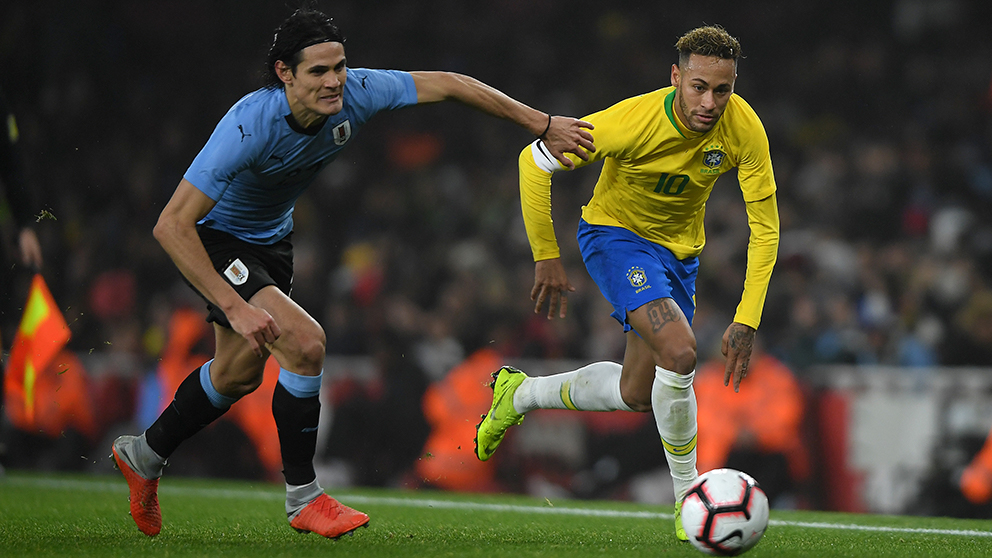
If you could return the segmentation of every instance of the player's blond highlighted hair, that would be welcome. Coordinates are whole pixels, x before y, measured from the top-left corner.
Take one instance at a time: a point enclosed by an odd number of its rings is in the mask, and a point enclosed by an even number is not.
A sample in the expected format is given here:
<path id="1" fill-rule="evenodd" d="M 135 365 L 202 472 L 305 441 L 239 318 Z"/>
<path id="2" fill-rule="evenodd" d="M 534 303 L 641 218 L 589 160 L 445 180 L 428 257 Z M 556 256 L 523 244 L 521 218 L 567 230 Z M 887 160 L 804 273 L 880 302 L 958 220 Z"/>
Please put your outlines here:
<path id="1" fill-rule="evenodd" d="M 703 56 L 713 56 L 725 59 L 732 59 L 736 64 L 742 53 L 739 41 L 728 33 L 722 26 L 713 25 L 695 28 L 684 34 L 675 44 L 676 48 L 679 52 L 679 65 L 683 66 L 688 60 L 691 54 L 695 54 Z"/>

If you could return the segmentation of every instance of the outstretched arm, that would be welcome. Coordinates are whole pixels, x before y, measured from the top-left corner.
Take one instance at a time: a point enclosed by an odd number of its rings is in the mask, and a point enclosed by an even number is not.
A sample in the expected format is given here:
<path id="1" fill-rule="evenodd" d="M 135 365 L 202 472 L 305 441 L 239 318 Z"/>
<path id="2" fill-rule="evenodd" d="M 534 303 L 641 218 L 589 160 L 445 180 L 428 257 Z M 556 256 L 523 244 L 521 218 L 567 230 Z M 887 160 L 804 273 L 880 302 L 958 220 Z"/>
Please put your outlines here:
<path id="1" fill-rule="evenodd" d="M 216 272 L 196 230 L 196 223 L 212 209 L 215 202 L 184 178 L 161 214 L 153 232 L 156 238 L 183 274 L 197 290 L 224 312 L 234 330 L 248 341 L 256 355 L 262 356 L 261 347 L 276 340 L 281 332 L 274 320 L 264 309 L 250 305 Z"/>
<path id="2" fill-rule="evenodd" d="M 542 139 L 554 157 L 570 170 L 575 164 L 563 154 L 571 153 L 584 160 L 589 160 L 588 152 L 594 152 L 593 136 L 586 129 L 593 129 L 592 124 L 569 117 L 550 115 L 532 108 L 469 76 L 447 72 L 411 72 L 417 91 L 418 103 L 432 103 L 447 100 L 455 100 L 496 117 L 512 121 Z"/>
<path id="3" fill-rule="evenodd" d="M 745 203 L 751 232 L 749 238 L 744 289 L 733 323 L 727 329 L 723 337 L 722 352 L 727 357 L 725 372 L 725 386 L 732 381 L 735 391 L 739 390 L 740 381 L 746 376 L 756 330 L 759 324 L 773 267 L 776 261 L 779 242 L 779 218 L 776 196 L 773 194 L 765 198 Z"/>

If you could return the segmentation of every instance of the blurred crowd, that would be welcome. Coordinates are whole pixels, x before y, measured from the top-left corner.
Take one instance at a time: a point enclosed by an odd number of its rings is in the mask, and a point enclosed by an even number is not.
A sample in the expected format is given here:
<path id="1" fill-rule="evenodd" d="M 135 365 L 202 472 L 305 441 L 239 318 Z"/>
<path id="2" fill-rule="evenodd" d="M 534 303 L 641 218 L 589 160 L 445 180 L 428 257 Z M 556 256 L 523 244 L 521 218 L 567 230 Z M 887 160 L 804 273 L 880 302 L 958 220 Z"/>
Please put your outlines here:
<path id="1" fill-rule="evenodd" d="M 816 363 L 882 363 L 908 366 L 992 364 L 992 120 L 992 44 L 986 33 L 992 6 L 978 1 L 811 2 L 794 5 L 669 6 L 642 3 L 620 7 L 505 1 L 470 7 L 453 1 L 323 5 L 345 31 L 350 66 L 451 70 L 473 75 L 544 111 L 581 116 L 638 93 L 667 85 L 675 38 L 699 23 L 721 23 L 742 40 L 746 57 L 740 64 L 737 91 L 754 106 L 769 130 L 784 233 L 760 333 L 768 349 L 800 372 Z M 278 3 L 74 3 L 53 11 L 31 2 L 4 3 L 0 57 L 8 71 L 6 88 L 20 120 L 31 183 L 51 217 L 38 224 L 48 254 L 45 274 L 73 326 L 72 348 L 130 352 L 154 360 L 162 346 L 163 320 L 178 302 L 198 304 L 150 233 L 159 212 L 217 120 L 236 99 L 257 86 L 269 34 L 288 11 Z M 619 358 L 624 342 L 579 260 L 573 234 L 581 206 L 589 196 L 598 171 L 590 168 L 556 177 L 554 205 L 559 240 L 575 286 L 568 320 L 549 322 L 531 312 L 532 263 L 520 218 L 515 155 L 530 140 L 522 130 L 462 107 L 441 105 L 380 115 L 320 178 L 297 207 L 295 298 L 326 327 L 329 354 L 369 354 L 385 335 L 406 341 L 427 376 L 437 378 L 474 349 L 488 345 L 511 357 Z M 733 175 L 721 179 L 707 208 L 708 243 L 701 260 L 696 327 L 701 352 L 712 351 L 740 299 L 748 226 Z"/>
<path id="2" fill-rule="evenodd" d="M 474 76 L 541 110 L 581 117 L 627 97 L 668 85 L 676 38 L 695 25 L 721 23 L 743 43 L 736 91 L 754 107 L 768 130 L 782 221 L 781 247 L 759 334 L 765 349 L 801 376 L 813 365 L 831 363 L 992 366 L 992 39 L 992 4 L 979 0 L 849 0 L 797 2 L 621 3 L 499 0 L 482 4 L 434 0 L 322 3 L 345 33 L 349 66 L 462 72 Z M 159 213 L 220 116 L 241 96 L 261 85 L 262 62 L 273 30 L 290 12 L 284 2 L 76 2 L 57 5 L 15 0 L 0 5 L 0 51 L 6 93 L 18 116 L 30 182 L 49 217 L 36 224 L 46 250 L 44 274 L 74 333 L 68 348 L 80 353 L 104 352 L 150 368 L 165 348 L 168 319 L 178 306 L 202 307 L 150 233 Z M 624 339 L 599 291 L 585 273 L 574 238 L 580 207 L 590 197 L 599 167 L 556 175 L 553 194 L 556 230 L 575 293 L 569 299 L 569 318 L 551 321 L 532 311 L 533 264 L 519 213 L 516 155 L 532 138 L 515 126 L 447 103 L 380 114 L 318 179 L 296 207 L 294 298 L 325 326 L 330 355 L 376 355 L 404 359 L 402 369 L 432 382 L 483 346 L 510 358 L 622 359 Z M 719 180 L 707 209 L 707 246 L 701 257 L 695 325 L 702 360 L 712 357 L 741 297 L 748 232 L 746 214 L 733 174 Z M 17 316 L 4 315 L 4 340 L 11 339 Z"/>

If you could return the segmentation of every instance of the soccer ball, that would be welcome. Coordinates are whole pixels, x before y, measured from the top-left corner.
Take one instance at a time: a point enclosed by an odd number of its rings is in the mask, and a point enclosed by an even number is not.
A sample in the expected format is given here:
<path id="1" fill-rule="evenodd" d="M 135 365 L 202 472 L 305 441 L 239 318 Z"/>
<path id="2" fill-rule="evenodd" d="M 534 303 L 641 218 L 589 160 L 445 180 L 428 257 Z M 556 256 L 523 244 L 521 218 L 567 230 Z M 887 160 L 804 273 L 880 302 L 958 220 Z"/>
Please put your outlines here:
<path id="1" fill-rule="evenodd" d="M 769 518 L 769 503 L 766 495 L 753 478 L 745 473 L 730 469 L 716 469 L 700 475 L 690 488 L 683 500 L 681 513 L 684 528 L 692 545 L 705 554 L 731 556 L 741 554 L 756 545 L 766 530 Z"/>

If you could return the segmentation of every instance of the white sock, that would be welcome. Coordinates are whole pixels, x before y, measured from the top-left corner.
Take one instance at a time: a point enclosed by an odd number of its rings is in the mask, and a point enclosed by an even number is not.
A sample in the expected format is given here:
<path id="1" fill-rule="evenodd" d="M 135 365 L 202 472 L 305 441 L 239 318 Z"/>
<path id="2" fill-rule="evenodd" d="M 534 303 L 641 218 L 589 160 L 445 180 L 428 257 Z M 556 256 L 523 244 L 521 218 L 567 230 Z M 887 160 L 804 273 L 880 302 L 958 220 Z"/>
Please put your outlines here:
<path id="1" fill-rule="evenodd" d="M 591 411 L 610 411 L 619 410 L 632 411 L 622 400 L 620 390 L 621 364 L 605 361 L 591 364 L 576 370 L 543 377 L 534 377 L 525 379 L 514 393 L 513 404 L 516 411 L 522 414 L 535 409 L 565 409 Z"/>
<path id="2" fill-rule="evenodd" d="M 167 463 L 167 460 L 158 455 L 155 451 L 151 449 L 146 440 L 144 433 L 142 433 L 128 449 L 128 455 L 136 468 L 136 471 L 145 478 L 150 479 L 158 478 L 162 476 L 164 467 Z"/>
<path id="3" fill-rule="evenodd" d="M 321 495 L 323 491 L 316 478 L 312 482 L 305 485 L 292 485 L 286 484 L 286 508 L 287 514 L 291 520 L 297 514 L 311 501 Z"/>
<path id="4" fill-rule="evenodd" d="M 676 502 L 681 501 L 691 484 L 698 476 L 696 464 L 697 405 L 692 385 L 694 372 L 687 375 L 682 375 L 656 366 L 656 373 L 651 395 L 652 407 L 659 433 L 666 451 L 666 456 L 673 480 Z"/>

